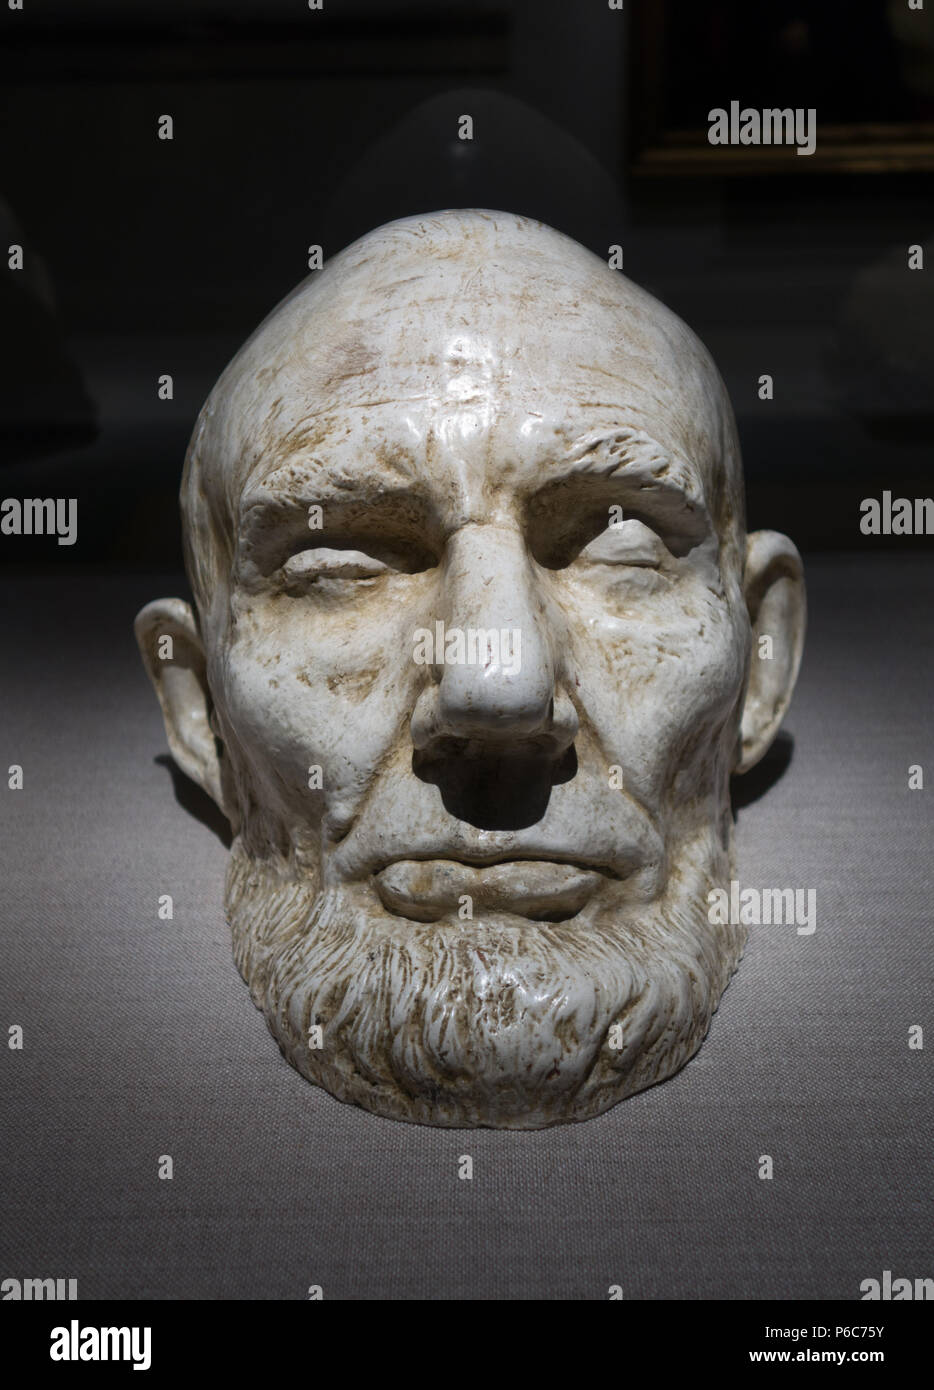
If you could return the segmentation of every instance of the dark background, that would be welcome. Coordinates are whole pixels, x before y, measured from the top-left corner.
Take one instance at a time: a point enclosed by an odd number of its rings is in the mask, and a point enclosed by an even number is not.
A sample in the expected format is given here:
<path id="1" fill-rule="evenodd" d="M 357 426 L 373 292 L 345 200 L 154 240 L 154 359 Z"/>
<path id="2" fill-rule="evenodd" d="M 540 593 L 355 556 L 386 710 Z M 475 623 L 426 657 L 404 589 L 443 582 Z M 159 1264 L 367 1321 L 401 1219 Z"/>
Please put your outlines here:
<path id="1" fill-rule="evenodd" d="M 624 246 L 624 270 L 680 313 L 708 344 L 731 390 L 744 446 L 751 522 L 787 530 L 803 550 L 924 546 L 930 538 L 860 536 L 859 501 L 886 488 L 910 497 L 929 493 L 934 357 L 931 273 L 907 270 L 907 246 L 931 236 L 930 174 L 809 173 L 789 150 L 788 171 L 756 177 L 631 177 L 632 84 L 642 62 L 632 0 L 621 14 L 601 0 L 432 0 L 428 3 L 328 0 L 323 12 L 309 12 L 301 0 L 225 0 L 224 5 L 177 0 L 31 0 L 23 12 L 0 11 L 1 229 L 26 249 L 26 272 L 5 274 L 0 306 L 2 494 L 78 497 L 78 543 L 65 549 L 52 537 L 1 537 L 0 562 L 14 566 L 173 569 L 181 563 L 176 498 L 184 451 L 197 411 L 222 368 L 259 321 L 307 272 L 307 247 L 316 242 L 327 256 L 389 218 L 452 205 L 490 206 L 537 216 L 606 255 L 612 243 Z M 814 31 L 807 67 L 812 92 L 823 63 L 828 91 L 838 90 L 840 67 L 860 71 L 874 5 L 861 5 L 859 21 Z M 741 92 L 746 28 L 709 71 L 695 66 L 690 87 L 694 124 Z M 457 116 L 474 116 L 474 142 L 457 140 Z M 174 116 L 174 141 L 156 139 L 157 119 Z M 773 374 L 775 400 L 758 400 L 758 377 Z M 156 380 L 173 375 L 175 399 L 159 401 Z M 879 93 L 864 87 L 866 119 L 879 110 Z M 668 28 L 689 20 L 669 4 Z"/>

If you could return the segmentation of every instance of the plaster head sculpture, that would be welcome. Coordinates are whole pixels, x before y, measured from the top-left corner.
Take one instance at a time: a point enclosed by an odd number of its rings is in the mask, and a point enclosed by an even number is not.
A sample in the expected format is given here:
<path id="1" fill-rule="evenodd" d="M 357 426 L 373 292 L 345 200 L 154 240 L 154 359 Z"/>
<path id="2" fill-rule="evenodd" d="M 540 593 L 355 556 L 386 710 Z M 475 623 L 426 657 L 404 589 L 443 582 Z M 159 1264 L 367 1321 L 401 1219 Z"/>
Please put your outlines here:
<path id="1" fill-rule="evenodd" d="M 576 243 L 543 225 L 495 211 L 448 211 L 392 223 L 362 238 L 297 288 L 259 327 L 222 375 L 201 412 L 187 455 L 181 492 L 186 560 L 197 611 L 175 598 L 148 604 L 135 625 L 177 763 L 223 808 L 234 833 L 225 896 L 237 963 L 285 1056 L 310 1081 L 377 1114 L 437 1125 L 530 1128 L 590 1117 L 677 1070 L 698 1049 L 743 948 L 745 928 L 708 922 L 708 895 L 734 875 L 729 778 L 763 756 L 788 706 L 801 654 L 805 611 L 800 560 L 790 540 L 769 531 L 745 535 L 742 471 L 730 402 L 706 349 L 673 313 Z M 772 660 L 757 659 L 756 633 L 772 636 Z"/>

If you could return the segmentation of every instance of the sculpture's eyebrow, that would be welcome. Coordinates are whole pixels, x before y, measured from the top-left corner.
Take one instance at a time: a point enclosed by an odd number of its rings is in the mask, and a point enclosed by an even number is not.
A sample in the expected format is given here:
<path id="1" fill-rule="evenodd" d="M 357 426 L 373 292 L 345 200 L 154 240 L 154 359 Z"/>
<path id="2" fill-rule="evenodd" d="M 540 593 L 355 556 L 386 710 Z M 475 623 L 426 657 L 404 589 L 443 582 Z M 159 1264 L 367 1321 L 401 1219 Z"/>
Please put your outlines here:
<path id="1" fill-rule="evenodd" d="M 659 511 L 686 532 L 700 539 L 714 528 L 698 470 L 636 426 L 592 430 L 578 437 L 548 473 L 548 478 L 529 501 L 533 507 L 554 499 L 555 490 L 567 494 L 579 490 L 609 496 L 613 490 L 631 497 L 630 507 Z"/>
<path id="2" fill-rule="evenodd" d="M 424 485 L 414 472 L 405 467 L 401 455 L 393 455 L 389 461 L 376 457 L 368 458 L 365 470 L 356 461 L 352 468 L 344 466 L 338 461 L 328 461 L 312 458 L 275 467 L 256 482 L 247 484 L 240 499 L 239 511 L 240 533 L 244 537 L 255 527 L 267 528 L 276 518 L 285 519 L 296 513 L 305 513 L 311 504 L 343 506 L 350 504 L 365 509 L 388 497 L 410 496 L 414 502 L 422 498 Z"/>
<path id="3" fill-rule="evenodd" d="M 618 472 L 646 485 L 664 487 L 680 493 L 686 501 L 696 506 L 704 506 L 704 496 L 698 471 L 675 452 L 667 449 L 644 431 L 634 427 L 624 427 L 590 431 L 576 439 L 561 461 L 567 477 L 583 475 L 610 477 Z"/>
<path id="4" fill-rule="evenodd" d="M 425 555 L 433 554 L 433 540 L 437 535 L 437 519 L 426 482 L 409 471 L 410 458 L 400 450 L 372 454 L 361 467 L 359 454 L 344 462 L 338 449 L 327 461 L 307 455 L 294 462 L 276 465 L 253 483 L 248 482 L 240 501 L 235 561 L 242 574 L 267 574 L 281 563 L 288 553 L 311 544 L 349 544 L 349 538 L 368 540 L 367 550 L 378 544 Z"/>

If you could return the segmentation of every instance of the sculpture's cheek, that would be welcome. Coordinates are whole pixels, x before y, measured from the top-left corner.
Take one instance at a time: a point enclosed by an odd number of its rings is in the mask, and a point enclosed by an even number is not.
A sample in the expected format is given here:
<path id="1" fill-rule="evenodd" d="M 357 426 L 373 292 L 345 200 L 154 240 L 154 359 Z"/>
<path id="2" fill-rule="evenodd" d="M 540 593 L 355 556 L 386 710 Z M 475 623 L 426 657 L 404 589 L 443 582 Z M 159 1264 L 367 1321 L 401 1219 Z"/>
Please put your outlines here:
<path id="1" fill-rule="evenodd" d="M 413 707 L 424 672 L 412 663 L 410 624 L 386 614 L 381 625 L 348 639 L 347 632 L 310 620 L 310 615 L 294 605 L 287 621 L 262 621 L 262 612 L 254 613 L 249 623 L 240 625 L 235 639 L 217 663 L 212 685 L 221 713 L 257 780 L 278 808 L 300 814 L 314 803 L 327 804 L 363 790 L 397 741 L 405 710 Z"/>
<path id="2" fill-rule="evenodd" d="M 686 776 L 697 785 L 713 779 L 717 746 L 726 725 L 738 717 L 738 706 L 744 684 L 749 636 L 746 616 L 700 586 L 675 600 L 674 592 L 614 613 L 578 617 L 568 648 L 567 669 L 579 707 L 584 711 L 609 766 L 619 766 L 628 785 L 646 807 L 660 810 Z"/>

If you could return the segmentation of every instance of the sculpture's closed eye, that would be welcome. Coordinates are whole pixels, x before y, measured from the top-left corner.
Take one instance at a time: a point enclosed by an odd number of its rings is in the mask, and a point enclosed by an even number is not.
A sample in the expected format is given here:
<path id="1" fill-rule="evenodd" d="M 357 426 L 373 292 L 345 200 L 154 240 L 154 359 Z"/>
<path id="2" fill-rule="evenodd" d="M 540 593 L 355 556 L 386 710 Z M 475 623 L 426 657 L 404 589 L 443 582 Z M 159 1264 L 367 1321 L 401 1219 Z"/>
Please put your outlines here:
<path id="1" fill-rule="evenodd" d="M 595 564 L 657 568 L 684 550 L 677 537 L 670 534 L 668 529 L 644 512 L 639 515 L 623 514 L 620 506 L 599 503 L 577 511 L 567 509 L 549 531 L 545 531 L 533 517 L 529 530 L 530 549 L 538 563 L 551 570 L 567 570 L 580 565 Z"/>
<path id="2" fill-rule="evenodd" d="M 372 555 L 353 549 L 336 549 L 320 546 L 304 549 L 294 554 L 280 567 L 279 576 L 286 582 L 306 581 L 312 583 L 319 578 L 358 580 L 372 579 L 389 571 L 390 566 Z"/>
<path id="3" fill-rule="evenodd" d="M 670 553 L 659 535 L 647 525 L 633 516 L 611 524 L 579 552 L 575 561 L 657 568 Z"/>
<path id="4" fill-rule="evenodd" d="M 412 564 L 412 556 L 386 550 L 382 558 L 362 549 L 321 545 L 296 550 L 281 566 L 273 577 L 285 588 L 304 591 L 315 585 L 332 592 L 340 585 L 323 585 L 320 581 L 345 581 L 354 586 L 374 581 L 391 572 L 412 572 L 425 566 Z M 670 554 L 661 537 L 648 525 L 634 517 L 612 522 L 573 554 L 564 554 L 559 568 L 580 564 L 597 564 L 657 569 Z"/>
<path id="5" fill-rule="evenodd" d="M 294 548 L 278 566 L 274 560 L 269 571 L 270 582 L 276 587 L 294 593 L 320 592 L 335 595 L 352 592 L 361 587 L 371 588 L 385 576 L 414 574 L 433 568 L 437 563 L 435 556 L 421 543 L 405 535 L 394 534 L 385 527 L 379 535 L 371 529 L 361 532 L 358 528 L 345 532 L 338 528 L 322 536 L 317 544 L 307 544 L 306 538 L 292 542 Z"/>

